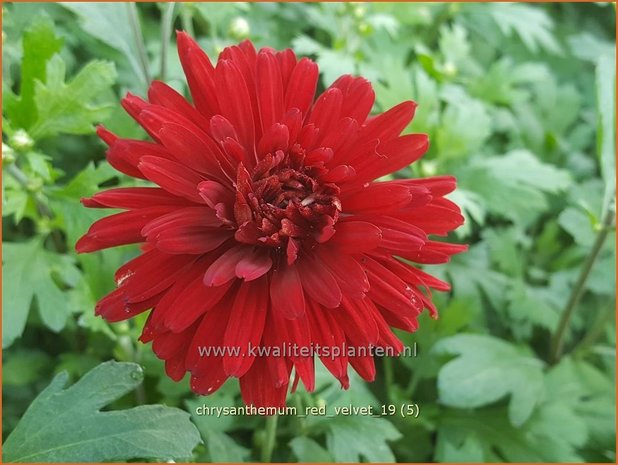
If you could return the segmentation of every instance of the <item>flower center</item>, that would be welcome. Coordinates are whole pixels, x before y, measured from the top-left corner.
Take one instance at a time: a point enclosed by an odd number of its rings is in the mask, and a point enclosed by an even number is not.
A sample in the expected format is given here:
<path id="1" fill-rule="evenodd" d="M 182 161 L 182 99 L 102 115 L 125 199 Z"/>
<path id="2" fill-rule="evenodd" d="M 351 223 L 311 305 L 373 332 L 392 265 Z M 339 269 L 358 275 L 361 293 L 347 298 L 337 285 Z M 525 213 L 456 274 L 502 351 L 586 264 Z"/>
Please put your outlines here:
<path id="1" fill-rule="evenodd" d="M 266 155 L 256 164 L 251 173 L 241 164 L 238 169 L 234 213 L 238 228 L 234 237 L 240 242 L 280 248 L 298 248 L 303 245 L 327 241 L 334 233 L 333 227 L 339 216 L 341 206 L 338 196 L 340 191 L 336 184 L 320 181 L 320 177 L 329 171 L 320 163 L 310 166 L 306 166 L 304 150 L 296 145 L 287 154 L 280 150 Z"/>

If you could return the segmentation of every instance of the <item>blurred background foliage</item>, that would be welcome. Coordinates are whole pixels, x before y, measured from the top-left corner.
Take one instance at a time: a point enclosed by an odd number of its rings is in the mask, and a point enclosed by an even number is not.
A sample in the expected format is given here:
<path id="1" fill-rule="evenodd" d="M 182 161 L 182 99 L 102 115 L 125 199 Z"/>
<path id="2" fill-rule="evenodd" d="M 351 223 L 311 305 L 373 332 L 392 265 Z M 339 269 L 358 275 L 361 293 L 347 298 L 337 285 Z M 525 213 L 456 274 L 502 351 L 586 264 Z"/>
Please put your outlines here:
<path id="1" fill-rule="evenodd" d="M 103 187 L 133 183 L 104 164 L 104 146 L 92 132 L 99 121 L 124 137 L 146 136 L 118 105 L 127 90 L 144 97 L 150 79 L 162 79 L 183 92 L 187 91 L 175 49 L 174 28 L 190 31 L 213 58 L 227 45 L 249 37 L 258 47 L 290 48 L 319 62 L 323 89 L 342 73 L 363 74 L 375 84 L 377 112 L 409 98 L 419 102 L 417 114 L 407 131 L 428 132 L 432 144 L 427 156 L 395 177 L 456 174 L 460 188 L 450 197 L 463 207 L 467 220 L 454 239 L 470 244 L 470 251 L 431 271 L 454 283 L 452 292 L 434 296 L 442 315 L 436 322 L 424 316 L 417 334 L 400 334 L 407 345 L 417 344 L 418 357 L 381 360 L 377 381 L 371 385 L 354 378 L 350 391 L 341 391 L 332 378 L 319 371 L 317 392 L 290 395 L 290 406 L 419 404 L 419 417 L 279 418 L 273 461 L 564 461 L 615 462 L 615 231 L 613 218 L 615 186 L 615 4 L 232 3 L 130 4 L 115 3 L 3 4 L 3 119 L 3 432 L 5 460 L 72 460 L 181 459 L 193 461 L 259 461 L 266 443 L 263 417 L 198 417 L 194 407 L 241 405 L 236 381 L 209 398 L 192 396 L 186 379 L 177 384 L 168 379 L 150 349 L 136 342 L 144 317 L 111 326 L 93 315 L 95 301 L 113 287 L 113 270 L 137 252 L 133 246 L 77 257 L 73 243 L 102 212 L 85 210 L 78 201 Z M 96 410 L 108 404 L 119 413 L 104 420 Z M 79 446 L 90 434 L 98 437 L 97 446 Z M 122 448 L 112 432 L 130 439 Z M 63 385 L 81 379 L 80 384 L 64 392 Z M 105 363 L 109 359 L 142 365 Z M 52 385 L 34 401 L 53 378 Z"/>

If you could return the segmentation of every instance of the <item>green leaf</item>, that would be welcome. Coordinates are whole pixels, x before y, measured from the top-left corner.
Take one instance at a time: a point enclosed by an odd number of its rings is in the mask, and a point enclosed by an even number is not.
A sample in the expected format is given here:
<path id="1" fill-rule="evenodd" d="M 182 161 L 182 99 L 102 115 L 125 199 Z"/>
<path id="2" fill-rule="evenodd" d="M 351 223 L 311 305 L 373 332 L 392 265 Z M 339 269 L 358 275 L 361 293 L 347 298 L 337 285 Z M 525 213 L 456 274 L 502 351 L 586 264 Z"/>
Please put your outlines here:
<path id="1" fill-rule="evenodd" d="M 454 437 L 441 431 L 438 440 L 436 450 L 436 460 L 440 462 L 453 463 L 479 463 L 484 461 L 483 442 L 475 435 L 470 435 L 466 437 L 461 442 L 457 441 Z"/>
<path id="2" fill-rule="evenodd" d="M 22 46 L 23 50 L 23 55 L 21 71 L 20 92 L 19 98 L 12 100 L 7 106 L 6 111 L 14 127 L 29 128 L 37 119 L 37 110 L 35 104 L 35 81 L 45 81 L 47 62 L 53 55 L 60 51 L 63 44 L 63 39 L 56 36 L 52 22 L 47 16 L 39 16 L 28 30 L 24 33 Z"/>
<path id="3" fill-rule="evenodd" d="M 206 437 L 206 445 L 209 453 L 210 459 L 213 463 L 234 463 L 243 462 L 247 460 L 250 454 L 250 450 L 236 443 L 230 436 L 225 433 L 217 431 L 209 431 Z"/>
<path id="4" fill-rule="evenodd" d="M 60 2 L 62 6 L 77 14 L 81 20 L 83 30 L 120 52 L 128 61 L 135 75 L 144 87 L 148 85 L 145 79 L 140 62 L 140 54 L 134 37 L 132 33 L 133 29 L 128 12 L 128 3 L 114 3 Z"/>
<path id="5" fill-rule="evenodd" d="M 479 307 L 483 306 L 479 292 L 483 291 L 493 306 L 498 307 L 504 305 L 505 299 L 505 292 L 508 285 L 509 281 L 507 276 L 495 270 L 490 266 L 489 253 L 488 247 L 486 243 L 480 243 L 472 246 L 466 253 L 454 257 L 448 266 L 447 271 L 453 286 L 453 292 L 456 297 L 471 297 L 475 298 Z M 476 271 L 473 273 L 468 272 L 471 269 Z"/>
<path id="6" fill-rule="evenodd" d="M 448 447 L 457 448 L 459 457 L 467 452 L 465 461 L 490 462 L 579 462 L 583 459 L 577 454 L 575 445 L 570 442 L 571 435 L 563 436 L 564 429 L 571 426 L 564 417 L 556 416 L 557 411 L 543 412 L 542 419 L 537 419 L 539 414 L 535 413 L 534 417 L 522 427 L 515 427 L 510 423 L 504 409 L 492 408 L 475 411 L 448 410 L 440 414 L 436 455 L 435 460 L 446 461 L 449 452 Z M 483 460 L 479 460 L 479 448 L 481 448 Z"/>
<path id="7" fill-rule="evenodd" d="M 567 207 L 560 215 L 558 218 L 559 225 L 566 230 L 573 238 L 577 244 L 586 247 L 590 247 L 594 241 L 596 236 L 593 228 L 593 224 L 591 221 L 591 217 L 580 209 L 573 207 Z"/>
<path id="8" fill-rule="evenodd" d="M 336 462 L 359 462 L 362 457 L 369 462 L 394 462 L 395 458 L 387 443 L 398 439 L 402 436 L 393 425 L 385 419 L 372 417 L 338 417 L 328 423 L 327 442 L 327 447 Z"/>
<path id="9" fill-rule="evenodd" d="M 80 134 L 86 134 L 94 131 L 93 123 L 99 122 L 107 116 L 111 108 L 108 104 L 95 103 L 97 99 L 112 86 L 116 77 L 115 66 L 111 63 L 100 61 L 93 61 L 87 64 L 69 83 L 65 83 L 65 64 L 61 57 L 57 55 L 52 58 L 48 64 L 47 71 L 47 77 L 45 83 L 37 82 L 35 92 L 35 100 L 38 112 L 38 118 L 30 131 L 33 138 L 39 139 L 55 135 L 59 133 Z"/>
<path id="10" fill-rule="evenodd" d="M 499 339 L 484 335 L 461 334 L 440 341 L 433 349 L 439 353 L 456 354 L 460 356 L 445 364 L 440 371 L 438 377 L 438 390 L 440 402 L 445 405 L 462 408 L 475 408 L 490 404 L 510 394 L 509 411 L 509 419 L 514 426 L 520 426 L 528 419 L 543 395 L 543 381 L 542 364 L 539 360 L 523 354 L 515 347 Z"/>
<path id="11" fill-rule="evenodd" d="M 3 386 L 24 386 L 40 379 L 44 374 L 46 369 L 50 369 L 51 356 L 39 350 L 21 349 L 16 351 L 8 353 L 5 361 L 3 365 Z"/>
<path id="12" fill-rule="evenodd" d="M 135 458 L 152 458 L 166 460 L 190 457 L 199 440 L 198 432 L 189 420 L 189 414 L 178 409 L 157 405 L 141 406 L 126 410 L 100 411 L 107 405 L 135 388 L 143 380 L 143 370 L 136 364 L 110 361 L 102 364 L 92 370 L 72 386 L 65 388 L 68 378 L 66 371 L 58 374 L 51 383 L 32 403 L 13 432 L 9 436 L 3 446 L 3 458 L 5 462 L 88 462 L 119 461 Z"/>
<path id="13" fill-rule="evenodd" d="M 11 291 L 3 293 L 3 347 L 8 347 L 23 333 L 33 299 L 35 299 L 43 323 L 53 331 L 58 332 L 64 327 L 69 313 L 66 296 L 56 283 L 51 275 L 77 271 L 70 257 L 56 254 L 45 250 L 40 239 L 36 238 L 27 242 L 21 243 L 3 243 L 3 288 Z"/>
<path id="14" fill-rule="evenodd" d="M 482 198 L 486 200 L 486 208 L 497 215 L 511 219 L 516 223 L 527 223 L 547 207 L 547 202 L 543 193 L 557 193 L 571 186 L 571 177 L 568 172 L 542 162 L 527 150 L 514 150 L 505 155 L 485 158 L 479 158 L 461 172 L 461 184 L 464 188 L 477 193 Z"/>
<path id="15" fill-rule="evenodd" d="M 197 427 L 205 443 L 211 461 L 216 463 L 239 462 L 246 461 L 251 451 L 236 443 L 233 438 L 225 432 L 231 430 L 235 421 L 235 417 L 228 415 L 223 415 L 219 417 L 215 415 L 197 415 L 197 408 L 203 404 L 203 402 L 197 400 L 188 400 L 185 402 L 194 423 Z M 233 397 L 224 391 L 220 390 L 208 398 L 207 407 L 230 407 L 235 405 Z"/>
<path id="16" fill-rule="evenodd" d="M 302 463 L 325 463 L 333 461 L 332 457 L 327 450 L 326 450 L 315 441 L 307 437 L 301 436 L 291 440 L 289 444 L 298 461 Z"/>
<path id="17" fill-rule="evenodd" d="M 503 34 L 507 36 L 516 33 L 530 51 L 537 52 L 542 49 L 559 55 L 562 51 L 560 46 L 552 34 L 553 22 L 544 9 L 523 4 L 507 3 L 489 5 L 491 14 Z"/>
<path id="18" fill-rule="evenodd" d="M 436 134 L 437 153 L 439 158 L 454 158 L 468 156 L 479 151 L 491 133 L 491 119 L 483 103 L 457 91 L 448 97 L 449 103 L 441 118 L 440 125 Z"/>
<path id="19" fill-rule="evenodd" d="M 615 135 L 615 88 L 616 84 L 615 65 L 615 53 L 612 55 L 606 55 L 600 58 L 597 64 L 596 74 L 597 96 L 597 109 L 598 115 L 597 122 L 597 144 L 602 176 L 606 184 L 603 206 L 604 211 L 608 208 L 616 189 L 616 181 L 615 174 L 616 170 Z"/>

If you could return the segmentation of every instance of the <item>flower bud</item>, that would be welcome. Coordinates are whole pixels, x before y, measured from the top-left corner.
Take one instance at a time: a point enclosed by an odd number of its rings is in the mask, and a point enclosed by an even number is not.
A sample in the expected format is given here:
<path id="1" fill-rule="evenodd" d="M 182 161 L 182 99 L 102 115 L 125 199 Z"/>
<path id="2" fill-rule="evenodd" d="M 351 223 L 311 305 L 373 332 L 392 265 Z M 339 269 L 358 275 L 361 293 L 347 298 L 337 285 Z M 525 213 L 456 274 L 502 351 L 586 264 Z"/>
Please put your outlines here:
<path id="1" fill-rule="evenodd" d="M 33 139 L 31 138 L 25 130 L 21 129 L 15 131 L 13 135 L 9 139 L 9 145 L 19 152 L 25 152 L 29 150 L 33 147 L 34 143 Z"/>
<path id="2" fill-rule="evenodd" d="M 2 161 L 3 165 L 13 163 L 15 160 L 15 152 L 11 147 L 6 144 L 2 143 Z"/>
<path id="3" fill-rule="evenodd" d="M 245 18 L 241 17 L 235 17 L 231 22 L 229 27 L 229 31 L 230 36 L 237 40 L 241 40 L 245 39 L 249 36 L 250 32 L 250 26 L 248 22 Z"/>

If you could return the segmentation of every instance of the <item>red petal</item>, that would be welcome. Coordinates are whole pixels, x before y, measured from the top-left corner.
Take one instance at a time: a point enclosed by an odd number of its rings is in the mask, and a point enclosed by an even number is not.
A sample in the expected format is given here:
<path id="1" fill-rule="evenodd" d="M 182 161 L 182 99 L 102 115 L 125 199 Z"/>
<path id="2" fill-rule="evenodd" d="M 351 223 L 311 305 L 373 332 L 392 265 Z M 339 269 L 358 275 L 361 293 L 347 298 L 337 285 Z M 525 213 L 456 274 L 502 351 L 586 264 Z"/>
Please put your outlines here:
<path id="1" fill-rule="evenodd" d="M 158 250 L 171 254 L 202 254 L 216 249 L 233 236 L 233 232 L 225 229 L 217 229 L 202 227 L 185 227 L 164 231 L 157 235 L 156 239 L 152 241 Z"/>
<path id="2" fill-rule="evenodd" d="M 253 114 L 252 104 L 246 82 L 236 65 L 228 60 L 220 60 L 217 65 L 215 72 L 215 80 L 219 94 L 217 94 L 222 115 L 228 119 L 234 127 L 244 147 L 252 153 L 254 149 L 255 140 Z"/>
<path id="3" fill-rule="evenodd" d="M 142 242 L 144 241 L 144 237 L 141 232 L 144 225 L 156 218 L 169 212 L 175 208 L 172 206 L 160 206 L 137 209 L 116 214 L 101 219 L 92 224 L 87 233 L 78 240 L 75 246 L 77 253 L 91 252 L 120 245 Z"/>
<path id="4" fill-rule="evenodd" d="M 159 132 L 159 136 L 161 141 L 173 156 L 177 160 L 182 164 L 194 170 L 205 174 L 209 177 L 224 182 L 228 181 L 221 167 L 222 152 L 208 136 L 203 133 L 193 130 L 187 126 L 174 123 L 163 123 Z"/>
<path id="5" fill-rule="evenodd" d="M 214 82 L 214 69 L 207 55 L 201 50 L 199 46 L 189 35 L 184 32 L 178 32 L 177 37 L 178 51 L 181 63 L 186 76 L 193 100 L 195 105 L 200 112 L 207 117 L 209 117 L 217 113 L 219 109 L 216 95 L 217 94 Z"/>
<path id="6" fill-rule="evenodd" d="M 309 124 L 313 123 L 319 131 L 318 140 L 315 142 L 320 143 L 332 131 L 336 131 L 337 127 L 336 122 L 340 119 L 343 96 L 341 90 L 334 88 L 330 88 L 319 97 L 313 107 L 307 123 Z"/>
<path id="7" fill-rule="evenodd" d="M 356 254 L 375 249 L 380 243 L 382 235 L 380 229 L 369 222 L 349 220 L 351 221 L 340 221 L 335 226 L 336 232 L 329 242 L 329 245 L 336 246 L 339 251 L 348 254 Z"/>
<path id="8" fill-rule="evenodd" d="M 169 205 L 184 206 L 192 204 L 181 197 L 177 197 L 160 188 L 142 187 L 128 187 L 126 188 L 115 188 L 97 193 L 90 198 L 85 198 L 81 199 L 82 204 L 89 208 L 109 208 L 136 209 L 148 207 L 155 205 Z"/>
<path id="9" fill-rule="evenodd" d="M 372 315 L 366 308 L 365 300 L 369 300 L 368 298 L 351 300 L 344 298 L 341 307 L 332 313 L 334 318 L 342 328 L 348 341 L 354 346 L 368 352 L 372 346 L 376 345 L 379 339 L 379 332 L 378 327 Z"/>
<path id="10" fill-rule="evenodd" d="M 350 255 L 341 253 L 336 249 L 329 247 L 322 247 L 317 250 L 318 257 L 326 265 L 337 281 L 343 294 L 353 298 L 362 298 L 369 289 L 369 283 L 366 275 L 363 269 L 356 259 Z"/>
<path id="11" fill-rule="evenodd" d="M 347 373 L 347 364 L 348 360 L 345 342 L 345 336 L 341 328 L 332 316 L 332 312 L 327 311 L 313 303 L 307 313 L 310 321 L 312 340 L 323 348 L 328 348 L 330 355 L 320 351 L 320 358 L 323 364 L 340 382 L 344 389 L 349 388 L 349 379 Z M 331 353 L 333 350 L 339 351 L 339 355 Z"/>
<path id="12" fill-rule="evenodd" d="M 373 382 L 375 379 L 376 371 L 374 358 L 370 354 L 365 356 L 359 356 L 349 357 L 349 362 L 355 370 L 365 381 L 369 382 Z"/>
<path id="13" fill-rule="evenodd" d="M 274 124 L 280 122 L 283 116 L 284 110 L 284 100 L 282 79 L 278 60 L 272 53 L 266 52 L 259 52 L 257 60 L 257 94 L 259 105 L 263 133 Z"/>
<path id="14" fill-rule="evenodd" d="M 370 140 L 377 139 L 381 141 L 385 141 L 390 139 L 399 135 L 412 119 L 417 105 L 414 101 L 405 101 L 367 121 L 362 131 L 364 140 Z"/>
<path id="15" fill-rule="evenodd" d="M 267 362 L 265 357 L 257 357 L 251 368 L 245 375 L 240 378 L 240 387 L 243 400 L 247 405 L 252 405 L 256 407 L 274 407 L 279 408 L 285 406 L 285 400 L 287 389 L 287 385 L 276 387 L 270 375 Z"/>
<path id="16" fill-rule="evenodd" d="M 204 130 L 208 129 L 208 120 L 201 114 L 179 93 L 171 87 L 163 82 L 155 80 L 151 84 L 148 90 L 148 98 L 151 103 L 165 107 L 185 116 Z"/>
<path id="17" fill-rule="evenodd" d="M 362 124 L 366 119 L 372 109 L 375 98 L 375 94 L 369 81 L 361 77 L 353 77 L 349 75 L 345 75 L 336 80 L 331 86 L 338 88 L 342 91 L 344 99 L 342 109 L 342 115 L 350 117 Z"/>
<path id="18" fill-rule="evenodd" d="M 260 277 L 269 271 L 272 266 L 272 261 L 270 257 L 270 251 L 265 249 L 259 248 L 261 249 L 256 249 L 250 252 L 241 259 L 237 264 L 235 269 L 235 273 L 238 278 L 244 278 L 245 281 L 251 281 Z"/>
<path id="19" fill-rule="evenodd" d="M 227 351 L 223 359 L 224 370 L 228 375 L 239 377 L 243 376 L 251 366 L 255 358 L 249 351 L 251 347 L 257 347 L 261 341 L 268 305 L 268 282 L 266 276 L 250 282 L 245 281 L 241 284 L 231 309 L 228 323 L 225 333 L 223 346 L 230 349 L 239 348 L 239 354 L 230 355 L 230 351 Z"/>
<path id="20" fill-rule="evenodd" d="M 305 310 L 305 299 L 302 285 L 296 265 L 290 266 L 283 264 L 277 269 L 273 270 L 271 277 L 270 290 L 271 304 L 274 312 L 278 312 L 286 318 L 291 319 L 298 318 L 304 314 Z"/>
<path id="21" fill-rule="evenodd" d="M 221 225 L 221 221 L 216 217 L 214 212 L 210 208 L 197 206 L 189 206 L 191 207 L 177 208 L 170 212 L 160 216 L 146 224 L 141 231 L 143 236 L 152 236 L 153 238 L 157 235 L 168 230 L 190 227 L 197 227 L 201 226 L 208 227 L 217 227 Z"/>
<path id="22" fill-rule="evenodd" d="M 203 277 L 201 274 L 179 290 L 178 297 L 167 304 L 170 311 L 166 312 L 166 317 L 164 321 L 164 326 L 175 332 L 181 332 L 189 326 L 204 314 L 212 310 L 215 306 L 221 302 L 225 302 L 224 298 L 232 286 L 232 281 L 217 287 L 208 287 L 203 284 Z M 220 304 L 227 310 L 229 310 L 229 305 Z"/>
<path id="23" fill-rule="evenodd" d="M 306 256 L 297 262 L 297 266 L 300 274 L 302 285 L 306 293 L 315 301 L 328 308 L 337 308 L 341 302 L 342 296 L 341 290 L 336 280 L 333 276 L 324 266 L 321 262 L 310 256 Z"/>
<path id="24" fill-rule="evenodd" d="M 138 168 L 139 161 L 141 156 L 150 155 L 165 158 L 171 157 L 167 151 L 161 146 L 152 142 L 124 139 L 117 139 L 110 147 L 106 153 L 107 161 L 117 170 L 130 176 L 142 179 L 147 179 Z"/>
<path id="25" fill-rule="evenodd" d="M 142 157 L 138 166 L 140 170 L 150 180 L 154 182 L 167 191 L 178 196 L 184 197 L 197 203 L 204 203 L 198 192 L 198 184 L 204 180 L 199 174 L 183 165 L 173 161 L 156 157 L 147 156 Z"/>
<path id="26" fill-rule="evenodd" d="M 149 298 L 170 287 L 183 272 L 195 262 L 195 257 L 184 255 L 167 255 L 154 250 L 144 253 L 128 262 L 117 270 L 115 277 L 118 286 L 122 288 L 129 302 L 139 302 Z"/>
<path id="27" fill-rule="evenodd" d="M 343 192 L 340 197 L 341 203 L 344 211 L 348 212 L 369 213 L 386 214 L 392 211 L 396 211 L 408 205 L 413 198 L 408 187 L 399 185 L 389 182 L 377 182 L 356 190 Z"/>
<path id="28" fill-rule="evenodd" d="M 137 303 L 129 303 L 122 289 L 115 289 L 97 302 L 95 309 L 95 315 L 102 316 L 107 322 L 117 322 L 126 320 L 134 317 L 153 307 L 153 302 L 149 300 Z"/>
<path id="29" fill-rule="evenodd" d="M 237 245 L 228 250 L 212 263 L 206 272 L 203 281 L 206 286 L 220 286 L 235 278 L 235 272 L 238 262 L 244 258 L 251 250 L 250 246 L 241 245 Z"/>
<path id="30" fill-rule="evenodd" d="M 307 113 L 313 101 L 317 85 L 319 74 L 318 66 L 312 61 L 307 58 L 303 58 L 297 63 L 292 72 L 287 87 L 285 97 L 285 103 L 286 111 L 297 107 L 302 113 L 304 117 Z"/>
<path id="31" fill-rule="evenodd" d="M 380 158 L 368 159 L 363 163 L 356 165 L 358 175 L 354 180 L 355 183 L 361 183 L 370 180 L 378 179 L 383 176 L 397 171 L 408 166 L 423 156 L 429 147 L 429 143 L 428 136 L 424 134 L 411 134 L 392 139 L 384 144 L 380 144 L 377 149 L 381 156 Z"/>
<path id="32" fill-rule="evenodd" d="M 415 320 L 417 315 L 421 313 L 423 309 L 423 305 L 416 295 L 412 288 L 394 273 L 379 262 L 367 256 L 361 260 L 366 269 L 370 285 L 370 289 L 368 295 L 375 303 L 383 307 L 393 314 L 397 314 L 404 318 L 411 320 Z"/>
<path id="33" fill-rule="evenodd" d="M 288 127 L 282 124 L 273 124 L 273 125 L 264 130 L 264 134 L 259 142 L 257 150 L 257 154 L 261 157 L 269 153 L 274 153 L 278 150 L 287 150 L 289 143 L 289 131 Z"/>

